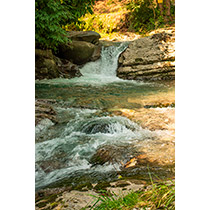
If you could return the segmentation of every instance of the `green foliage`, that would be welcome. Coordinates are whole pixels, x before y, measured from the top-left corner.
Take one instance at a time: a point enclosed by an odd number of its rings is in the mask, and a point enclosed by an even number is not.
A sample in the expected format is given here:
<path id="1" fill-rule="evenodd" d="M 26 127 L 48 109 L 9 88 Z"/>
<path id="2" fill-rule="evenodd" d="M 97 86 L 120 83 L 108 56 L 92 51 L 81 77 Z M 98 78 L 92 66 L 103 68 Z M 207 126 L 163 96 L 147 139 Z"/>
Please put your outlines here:
<path id="1" fill-rule="evenodd" d="M 97 14 L 92 14 L 94 15 L 86 14 L 84 17 L 80 18 L 80 23 L 78 26 L 78 30 L 83 30 L 88 31 L 86 30 L 91 30 L 95 31 L 99 33 L 105 33 L 110 34 L 110 33 L 118 31 L 120 27 L 120 25 L 122 25 L 121 21 L 119 18 L 122 13 L 120 12 L 114 12 L 116 13 L 112 13 L 106 14 L 107 13 Z"/>
<path id="2" fill-rule="evenodd" d="M 131 1 L 127 4 L 127 8 L 129 12 L 130 11 L 129 15 L 130 29 L 135 29 L 133 30 L 137 31 L 141 28 L 144 28 L 145 26 L 151 28 L 151 24 L 152 25 L 154 24 L 150 21 L 153 19 L 153 11 L 150 7 L 149 9 L 150 4 L 149 0 L 134 0 L 136 1 Z"/>
<path id="3" fill-rule="evenodd" d="M 66 43 L 68 40 L 66 36 L 66 31 L 64 26 L 67 24 L 76 23 L 80 17 L 86 14 L 87 12 L 92 13 L 92 7 L 95 0 L 35 0 L 35 35 L 36 45 L 42 48 L 50 48 L 56 50 L 57 46 L 62 43 Z"/>
<path id="4" fill-rule="evenodd" d="M 98 210 L 116 210 L 125 209 L 129 210 L 133 208 L 134 207 L 154 209 L 163 209 L 174 210 L 175 208 L 175 186 L 174 181 L 172 181 L 167 183 L 165 182 L 158 183 L 156 184 L 152 182 L 151 186 L 145 190 L 135 192 L 131 192 L 129 193 L 125 196 L 117 196 L 116 194 L 105 191 L 101 191 L 101 195 L 100 196 L 96 196 L 90 195 L 96 198 L 96 200 L 91 209 Z"/>
<path id="5" fill-rule="evenodd" d="M 95 203 L 93 205 L 91 209 L 100 210 L 107 210 L 122 209 L 122 207 L 130 207 L 134 206 L 137 202 L 139 197 L 138 193 L 132 192 L 131 192 L 125 196 L 118 197 L 116 194 L 112 193 L 102 190 L 101 189 L 101 194 L 100 196 L 96 196 L 90 195 L 97 199 Z M 100 202 L 102 202 L 98 205 L 96 205 Z"/>
<path id="6" fill-rule="evenodd" d="M 128 17 L 129 15 L 129 29 L 137 32 L 141 32 L 153 30 L 159 27 L 163 27 L 165 23 L 164 22 L 164 18 L 161 16 L 160 11 L 157 4 L 155 4 L 153 0 L 131 0 L 127 5 L 127 9 L 129 12 Z M 174 5 L 171 5 L 171 14 L 174 15 L 175 7 Z"/>

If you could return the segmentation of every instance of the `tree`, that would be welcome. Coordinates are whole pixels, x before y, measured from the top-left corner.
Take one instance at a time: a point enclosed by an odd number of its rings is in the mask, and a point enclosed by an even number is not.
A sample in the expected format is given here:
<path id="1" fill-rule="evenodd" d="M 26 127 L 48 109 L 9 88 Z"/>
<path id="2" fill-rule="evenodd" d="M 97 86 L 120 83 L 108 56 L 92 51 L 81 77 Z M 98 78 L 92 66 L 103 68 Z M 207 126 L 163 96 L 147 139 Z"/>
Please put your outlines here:
<path id="1" fill-rule="evenodd" d="M 35 0 L 35 35 L 36 47 L 43 48 L 49 48 L 55 50 L 57 49 L 58 45 L 62 43 L 66 43 L 68 40 L 66 36 L 66 32 L 64 26 L 69 23 L 75 23 L 79 20 L 77 19 L 90 11 L 91 14 L 94 0 Z"/>
<path id="2" fill-rule="evenodd" d="M 167 23 L 171 20 L 172 20 L 171 13 L 171 1 L 169 0 L 157 0 L 158 2 L 158 4 L 160 11 L 161 16 L 164 17 L 164 22 Z"/>
<path id="3" fill-rule="evenodd" d="M 148 31 L 158 28 L 156 27 L 161 27 L 166 24 L 170 22 L 172 19 L 172 13 L 174 15 L 175 5 L 175 1 L 173 0 L 130 0 L 127 5 L 127 8 L 129 12 L 129 20 L 131 27 L 132 28 L 137 31 Z"/>

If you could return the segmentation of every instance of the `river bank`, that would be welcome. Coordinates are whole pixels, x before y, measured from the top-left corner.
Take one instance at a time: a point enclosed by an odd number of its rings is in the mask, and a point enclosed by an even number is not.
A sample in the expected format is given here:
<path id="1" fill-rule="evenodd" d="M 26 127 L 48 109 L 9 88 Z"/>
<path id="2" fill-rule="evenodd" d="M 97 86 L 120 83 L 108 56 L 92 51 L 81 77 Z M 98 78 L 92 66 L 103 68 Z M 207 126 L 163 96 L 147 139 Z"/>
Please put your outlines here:
<path id="1" fill-rule="evenodd" d="M 59 46 L 58 52 L 53 54 L 51 50 L 46 50 L 36 49 L 36 79 L 40 80 L 42 79 L 65 78 L 81 77 L 82 75 L 79 69 L 88 62 L 93 61 L 97 61 L 101 56 L 101 52 L 102 48 L 113 46 L 123 42 L 128 43 L 128 47 L 123 51 L 119 57 L 117 71 L 117 75 L 119 78 L 131 80 L 151 81 L 156 80 L 175 80 L 175 27 L 170 27 L 168 28 L 160 29 L 152 31 L 145 37 L 132 33 L 120 36 L 117 34 L 115 39 L 111 39 L 112 41 L 108 38 L 101 38 L 100 34 L 92 31 L 72 31 L 68 33 L 69 44 Z"/>
<path id="2" fill-rule="evenodd" d="M 79 209 L 87 206 L 87 202 L 93 201 L 87 198 L 87 193 L 96 195 L 99 189 L 106 189 L 110 186 L 110 191 L 117 189 L 128 193 L 132 190 L 139 190 L 150 184 L 151 178 L 157 181 L 157 177 L 161 180 L 174 179 L 174 166 L 175 162 L 174 153 L 174 127 L 175 97 L 174 81 L 169 80 L 153 81 L 148 82 L 137 80 L 123 80 L 117 77 L 118 58 L 122 53 L 130 50 L 128 42 L 122 43 L 112 43 L 105 41 L 98 60 L 82 65 L 79 70 L 82 76 L 69 79 L 63 78 L 36 80 L 36 209 Z"/>

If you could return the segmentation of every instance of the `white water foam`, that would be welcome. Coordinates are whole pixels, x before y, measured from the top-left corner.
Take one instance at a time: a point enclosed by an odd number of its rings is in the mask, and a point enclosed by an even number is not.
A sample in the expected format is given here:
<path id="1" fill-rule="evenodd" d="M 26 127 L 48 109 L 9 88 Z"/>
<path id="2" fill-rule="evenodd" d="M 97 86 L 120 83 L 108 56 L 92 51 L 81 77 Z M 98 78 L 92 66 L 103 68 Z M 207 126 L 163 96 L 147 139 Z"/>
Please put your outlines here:
<path id="1" fill-rule="evenodd" d="M 135 85 L 137 85 L 146 84 L 142 82 L 138 82 L 131 80 L 125 80 L 121 79 L 116 76 L 116 71 L 118 67 L 118 58 L 123 51 L 127 48 L 128 44 L 127 42 L 123 42 L 116 46 L 102 47 L 101 54 L 101 58 L 93 62 L 89 62 L 84 65 L 80 70 L 83 76 L 70 79 L 56 78 L 57 79 L 45 80 L 37 81 L 37 83 L 52 84 L 74 84 L 78 86 L 83 85 L 100 86 L 112 83 L 127 83 Z"/>
<path id="2" fill-rule="evenodd" d="M 94 62 L 90 62 L 86 64 L 85 64 L 83 68 L 81 68 L 81 72 L 84 76 L 77 79 L 76 80 L 75 78 L 76 82 L 85 83 L 103 84 L 122 81 L 116 75 L 116 70 L 118 66 L 118 58 L 121 53 L 127 48 L 128 44 L 129 43 L 122 43 L 118 46 L 102 47 L 101 55 L 100 59 Z"/>
<path id="3" fill-rule="evenodd" d="M 99 147 L 106 145 L 116 146 L 128 146 L 144 139 L 151 138 L 154 134 L 147 130 L 143 129 L 136 124 L 125 117 L 113 116 L 114 117 L 106 116 L 97 116 L 97 110 L 68 108 L 66 109 L 61 108 L 57 108 L 58 114 L 62 112 L 66 112 L 69 120 L 62 132 L 58 132 L 59 135 L 47 141 L 36 143 L 36 188 L 42 187 L 68 176 L 79 170 L 88 171 L 102 171 L 102 172 L 119 169 L 119 165 L 106 164 L 102 166 L 91 167 L 89 160 Z M 53 84 L 72 85 L 72 84 L 80 86 L 87 85 L 99 86 L 114 83 L 129 83 L 133 85 L 142 85 L 134 81 L 123 80 L 116 77 L 116 73 L 118 62 L 118 58 L 121 52 L 126 49 L 127 45 L 128 44 L 122 43 L 118 46 L 113 46 L 102 49 L 101 58 L 94 62 L 87 63 L 81 70 L 83 76 L 78 78 L 68 79 L 59 79 L 39 81 L 38 83 Z M 56 163 L 60 163 L 58 168 Z M 50 167 L 46 169 L 46 165 Z M 54 166 L 49 165 L 54 163 Z M 63 113 L 59 116 L 62 117 Z"/>
<path id="4" fill-rule="evenodd" d="M 105 116 L 99 117 L 95 114 L 95 110 L 84 109 L 86 110 L 71 108 L 66 109 L 75 116 L 67 123 L 65 128 L 59 137 L 43 142 L 36 143 L 36 187 L 39 188 L 61 179 L 79 170 L 81 170 L 86 173 L 88 171 L 99 171 L 97 172 L 109 171 L 119 169 L 120 165 L 106 164 L 102 166 L 99 165 L 91 169 L 92 165 L 88 162 L 95 153 L 98 148 L 104 145 L 112 145 L 125 146 L 131 144 L 131 145 L 146 138 L 150 138 L 154 135 L 151 131 L 143 129 L 139 126 L 125 117 L 117 116 L 109 117 L 111 116 Z M 44 163 L 56 162 L 58 161 L 65 165 L 58 168 L 53 168 L 48 172 L 40 166 Z"/>

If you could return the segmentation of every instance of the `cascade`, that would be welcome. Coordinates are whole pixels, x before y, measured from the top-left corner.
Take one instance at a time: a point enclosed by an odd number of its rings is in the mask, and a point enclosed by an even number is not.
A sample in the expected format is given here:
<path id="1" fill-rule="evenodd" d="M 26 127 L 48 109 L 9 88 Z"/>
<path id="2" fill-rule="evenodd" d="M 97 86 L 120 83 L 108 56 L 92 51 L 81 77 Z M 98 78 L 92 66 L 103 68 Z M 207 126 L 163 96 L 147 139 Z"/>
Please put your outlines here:
<path id="1" fill-rule="evenodd" d="M 135 154 L 135 145 L 140 141 L 153 138 L 156 134 L 153 132 L 145 129 L 125 117 L 113 115 L 109 113 L 108 109 L 130 109 L 142 107 L 141 100 L 142 95 L 150 94 L 155 92 L 161 90 L 160 86 L 153 86 L 139 82 L 124 80 L 117 78 L 116 73 L 119 55 L 126 49 L 129 43 L 121 43 L 115 46 L 105 47 L 102 48 L 101 57 L 98 61 L 86 63 L 81 69 L 82 76 L 78 78 L 68 79 L 61 78 L 57 79 L 38 81 L 36 83 L 36 97 L 42 99 L 52 99 L 57 101 L 53 105 L 58 117 L 58 123 L 54 124 L 49 120 L 45 120 L 36 127 L 36 189 L 44 188 L 52 184 L 65 179 L 70 180 L 73 184 L 79 183 L 82 178 L 95 181 L 99 181 L 102 179 L 111 179 L 117 175 L 116 170 L 121 171 L 123 162 L 124 165 Z M 112 161 L 108 161 L 102 164 L 96 164 L 92 162 L 92 157 L 102 148 L 107 148 L 111 153 Z"/>
<path id="2" fill-rule="evenodd" d="M 93 62 L 89 62 L 83 66 L 80 70 L 83 76 L 78 78 L 71 79 L 71 83 L 89 84 L 97 85 L 109 83 L 114 82 L 118 82 L 123 81 L 116 76 L 116 72 L 118 65 L 118 58 L 121 53 L 127 48 L 128 44 L 128 42 L 123 42 L 125 43 L 120 43 L 117 45 L 106 47 L 103 46 L 101 52 L 101 58 Z"/>

